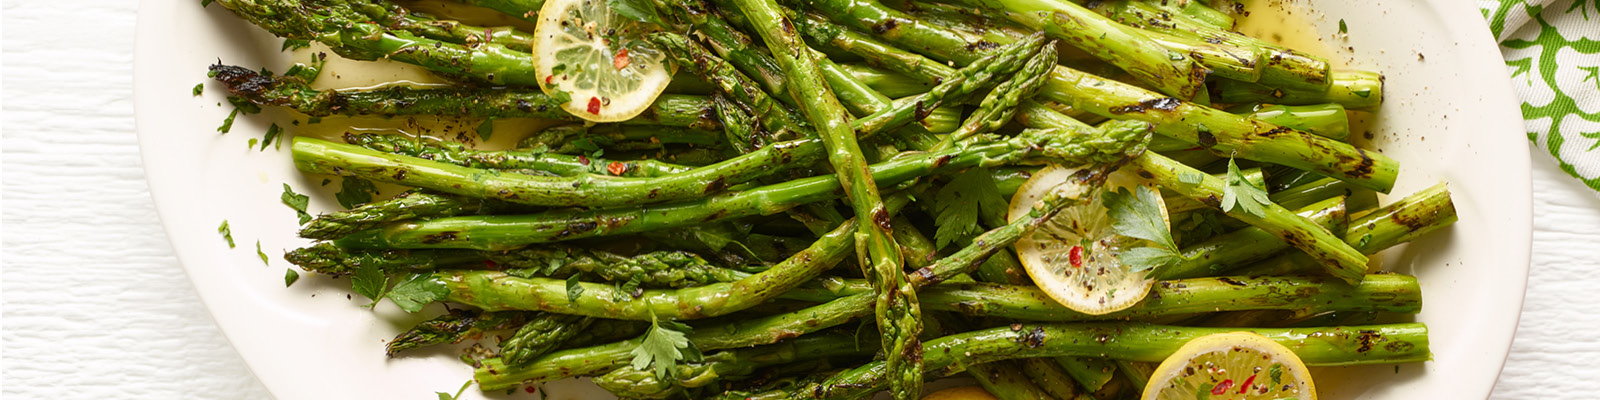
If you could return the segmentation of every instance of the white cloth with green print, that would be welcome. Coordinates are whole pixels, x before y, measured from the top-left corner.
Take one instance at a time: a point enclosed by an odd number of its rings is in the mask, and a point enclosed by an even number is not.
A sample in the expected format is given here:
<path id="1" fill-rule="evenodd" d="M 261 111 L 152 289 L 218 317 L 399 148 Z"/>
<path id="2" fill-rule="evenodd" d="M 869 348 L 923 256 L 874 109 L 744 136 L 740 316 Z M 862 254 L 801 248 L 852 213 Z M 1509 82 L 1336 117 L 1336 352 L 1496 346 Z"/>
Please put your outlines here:
<path id="1" fill-rule="evenodd" d="M 1600 0 L 1482 0 L 1479 4 L 1500 47 L 1511 73 L 1513 85 L 1523 101 L 1521 107 L 1529 140 L 1555 158 L 1561 169 L 1582 181 L 1592 189 L 1600 190 Z"/>

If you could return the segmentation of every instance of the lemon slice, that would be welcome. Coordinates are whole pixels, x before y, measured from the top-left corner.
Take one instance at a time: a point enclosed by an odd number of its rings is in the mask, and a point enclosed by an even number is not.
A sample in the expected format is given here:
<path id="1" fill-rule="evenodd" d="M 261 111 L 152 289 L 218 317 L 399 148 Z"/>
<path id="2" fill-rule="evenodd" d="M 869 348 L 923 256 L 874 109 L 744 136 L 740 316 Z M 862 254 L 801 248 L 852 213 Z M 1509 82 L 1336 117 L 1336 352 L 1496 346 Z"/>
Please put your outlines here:
<path id="1" fill-rule="evenodd" d="M 619 16 L 602 0 L 548 0 L 542 6 L 534 32 L 533 63 L 540 78 L 539 82 L 542 92 L 559 99 L 571 97 L 561 106 L 568 112 L 583 119 L 596 122 L 610 122 L 626 120 L 638 115 L 650 106 L 670 82 L 673 68 L 663 53 L 643 39 L 647 26 Z"/>
<path id="2" fill-rule="evenodd" d="M 1115 233 L 1103 202 L 1103 191 L 1095 191 L 1086 203 L 1070 206 L 1015 243 L 1019 260 L 1035 283 L 1050 297 L 1070 309 L 1090 315 L 1101 315 L 1131 307 L 1146 296 L 1154 282 L 1145 271 L 1133 271 L 1119 261 L 1118 253 L 1129 248 L 1145 246 L 1144 241 Z M 1026 216 L 1033 204 L 1051 190 L 1082 190 L 1083 185 L 1071 177 L 1082 169 L 1050 165 L 1036 173 L 1019 188 L 1010 203 L 1009 219 L 1015 220 Z M 1138 177 L 1130 173 L 1118 171 L 1109 176 L 1103 189 L 1130 188 L 1144 184 Z M 1161 204 L 1162 219 L 1170 225 L 1165 206 Z"/>
<path id="3" fill-rule="evenodd" d="M 981 387 L 975 386 L 963 386 L 940 390 L 929 394 L 921 398 L 921 400 L 997 400 L 999 399 Z"/>
<path id="4" fill-rule="evenodd" d="M 1315 400 L 1317 395 L 1308 369 L 1290 349 L 1267 338 L 1251 332 L 1231 332 L 1205 336 L 1190 341 L 1160 364 L 1152 375 L 1142 395 L 1142 400 L 1163 400 L 1228 399 L 1232 400 L 1287 399 Z"/>

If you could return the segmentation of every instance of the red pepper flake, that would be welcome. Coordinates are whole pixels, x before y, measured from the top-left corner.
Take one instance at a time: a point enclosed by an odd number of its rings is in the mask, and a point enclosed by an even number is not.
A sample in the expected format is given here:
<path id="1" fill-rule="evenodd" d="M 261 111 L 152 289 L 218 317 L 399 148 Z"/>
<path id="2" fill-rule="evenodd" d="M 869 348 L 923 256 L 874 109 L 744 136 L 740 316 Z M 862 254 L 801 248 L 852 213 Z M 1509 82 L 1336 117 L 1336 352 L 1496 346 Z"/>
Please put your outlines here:
<path id="1" fill-rule="evenodd" d="M 586 156 L 580 155 L 579 154 L 578 159 L 581 165 L 588 166 L 591 162 Z"/>
<path id="2" fill-rule="evenodd" d="M 1222 395 L 1232 388 L 1234 383 L 1232 379 L 1226 379 L 1214 387 L 1210 392 L 1213 395 Z"/>
<path id="3" fill-rule="evenodd" d="M 547 85 L 553 84 L 552 83 L 554 76 L 555 75 L 550 75 L 545 78 L 543 82 Z"/>
<path id="4" fill-rule="evenodd" d="M 627 49 L 622 49 L 613 57 L 613 64 L 616 69 L 620 70 L 628 66 L 630 62 L 630 60 Z"/>
<path id="5" fill-rule="evenodd" d="M 1250 375 L 1240 388 L 1237 394 L 1245 394 L 1250 388 L 1253 383 L 1253 380 L 1257 377 L 1254 375 Z"/>
<path id="6" fill-rule="evenodd" d="M 1084 250 L 1082 246 L 1073 246 L 1069 251 L 1069 260 L 1072 266 L 1081 268 L 1083 265 L 1083 256 Z"/>
<path id="7" fill-rule="evenodd" d="M 628 168 L 626 164 L 620 162 L 614 161 L 607 165 L 607 171 L 614 175 L 620 176 L 627 172 Z"/>
<path id="8" fill-rule="evenodd" d="M 591 97 L 587 105 L 587 111 L 592 114 L 598 115 L 602 104 L 600 99 L 597 97 Z"/>
<path id="9" fill-rule="evenodd" d="M 538 389 L 534 386 L 525 386 L 524 389 L 526 393 L 537 393 Z"/>
<path id="10" fill-rule="evenodd" d="M 495 262 L 491 260 L 484 260 L 483 262 L 486 267 L 490 269 L 498 269 L 499 265 Z"/>

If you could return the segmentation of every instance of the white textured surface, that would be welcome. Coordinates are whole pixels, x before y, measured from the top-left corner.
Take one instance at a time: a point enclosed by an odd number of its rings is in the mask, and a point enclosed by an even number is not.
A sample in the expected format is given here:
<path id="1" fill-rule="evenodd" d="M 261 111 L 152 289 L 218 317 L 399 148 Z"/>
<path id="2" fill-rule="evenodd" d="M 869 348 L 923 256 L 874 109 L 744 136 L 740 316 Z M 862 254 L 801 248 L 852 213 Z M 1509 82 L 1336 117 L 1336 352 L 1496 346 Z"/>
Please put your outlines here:
<path id="1" fill-rule="evenodd" d="M 7 0 L 1 7 L 3 123 L 0 127 L 0 179 L 3 275 L 0 280 L 0 315 L 4 316 L 0 350 L 4 357 L 0 397 L 25 399 L 88 398 L 199 398 L 260 399 L 269 397 L 224 340 L 194 294 L 166 243 L 143 180 L 133 128 L 130 79 L 136 2 L 125 0 L 83 0 L 79 1 Z M 1587 399 L 1600 392 L 1600 317 L 1591 306 L 1600 303 L 1600 273 L 1600 198 L 1556 169 L 1543 154 L 1534 154 L 1535 218 L 1533 268 L 1522 322 L 1509 361 L 1493 397 L 1508 399 Z"/>

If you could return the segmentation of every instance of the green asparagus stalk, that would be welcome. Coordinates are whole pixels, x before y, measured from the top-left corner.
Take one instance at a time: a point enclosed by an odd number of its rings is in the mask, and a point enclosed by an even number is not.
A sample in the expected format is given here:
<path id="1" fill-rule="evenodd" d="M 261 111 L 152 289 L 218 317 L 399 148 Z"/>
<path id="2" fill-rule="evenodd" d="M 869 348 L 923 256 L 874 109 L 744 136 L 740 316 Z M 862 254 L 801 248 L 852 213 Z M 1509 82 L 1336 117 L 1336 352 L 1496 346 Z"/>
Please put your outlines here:
<path id="1" fill-rule="evenodd" d="M 977 109 L 973 111 L 957 130 L 947 135 L 942 145 L 962 141 L 975 134 L 991 132 L 1000 128 L 1011 120 L 1016 113 L 1017 105 L 1024 99 L 1032 98 L 1039 90 L 1049 72 L 1058 62 L 1054 42 L 1047 45 L 1008 80 L 998 85 L 982 99 Z"/>
<path id="2" fill-rule="evenodd" d="M 602 251 L 566 246 L 538 246 L 506 251 L 451 249 L 399 250 L 358 250 L 341 248 L 331 243 L 322 243 L 294 250 L 284 256 L 287 260 L 308 271 L 337 276 L 348 275 L 363 267 L 377 267 L 387 272 L 426 273 L 446 269 L 476 269 L 502 271 L 512 276 L 529 277 L 537 276 L 564 279 L 580 273 L 588 273 L 612 282 L 631 282 L 648 288 L 680 288 L 718 282 L 732 282 L 749 276 L 744 272 L 715 266 L 693 253 L 682 251 L 657 251 L 628 256 Z"/>
<path id="3" fill-rule="evenodd" d="M 1030 28 L 1037 29 L 1121 68 L 1141 82 L 1155 88 L 1158 92 L 1187 101 L 1208 102 L 1204 82 L 1209 70 L 1201 66 L 1185 52 L 1172 50 L 1152 39 L 1149 33 L 1119 23 L 1077 4 L 1062 0 L 967 0 L 959 3 L 1004 15 L 1014 21 Z"/>
<path id="4" fill-rule="evenodd" d="M 1369 276 L 1361 283 L 1353 286 L 1338 282 L 1328 282 L 1321 278 L 1291 277 L 1247 277 L 1241 276 L 1160 281 L 1151 291 L 1146 300 L 1128 309 L 1105 315 L 1095 316 L 1072 311 L 1060 305 L 1034 286 L 981 283 L 947 283 L 919 292 L 923 307 L 928 310 L 955 312 L 976 317 L 990 317 L 1032 321 L 1071 322 L 1121 320 L 1152 321 L 1167 317 L 1219 310 L 1290 310 L 1299 315 L 1311 315 L 1331 311 L 1377 311 L 1417 313 L 1421 306 L 1421 291 L 1414 277 L 1386 274 Z M 824 301 L 868 291 L 869 287 L 862 281 L 846 280 L 833 283 L 833 289 L 805 287 L 787 293 L 782 297 L 797 300 Z"/>
<path id="5" fill-rule="evenodd" d="M 661 47 L 679 64 L 686 67 L 706 81 L 711 82 L 718 91 L 753 114 L 770 135 L 770 139 L 752 141 L 757 146 L 764 146 L 772 142 L 812 137 L 816 133 L 799 116 L 765 92 L 751 79 L 738 70 L 731 64 L 680 34 L 662 32 L 648 35 L 647 39 Z"/>
<path id="6" fill-rule="evenodd" d="M 401 184 L 479 198 L 488 198 L 513 203 L 544 206 L 577 206 L 602 207 L 655 203 L 699 197 L 790 168 L 808 165 L 815 160 L 816 153 L 805 148 L 807 141 L 794 141 L 775 144 L 734 159 L 668 176 L 637 178 L 616 178 L 609 173 L 553 177 L 506 173 L 500 171 L 474 168 L 420 158 L 371 150 L 357 146 L 333 143 L 312 138 L 297 137 L 294 141 L 293 152 L 297 167 L 303 172 L 355 176 L 376 181 Z M 361 141 L 353 136 L 350 141 Z"/>
<path id="7" fill-rule="evenodd" d="M 1306 132 L 1316 135 L 1343 141 L 1349 137 L 1349 122 L 1347 114 L 1343 106 L 1336 104 L 1323 104 L 1298 106 L 1246 104 L 1241 106 L 1231 107 L 1228 111 L 1261 121 Z M 1161 137 L 1152 141 L 1151 151 L 1170 151 L 1197 148 L 1194 144 L 1171 138 Z"/>
<path id="8" fill-rule="evenodd" d="M 1382 192 L 1391 189 L 1399 165 L 1385 156 L 1315 135 L 1254 120 L 1154 93 L 1126 84 L 1068 68 L 1057 66 L 1040 94 L 1044 97 L 1107 118 L 1144 121 L 1156 125 L 1158 133 L 1199 145 L 1217 153 L 1315 171 Z M 880 36 L 891 43 L 928 52 L 934 56 L 962 64 L 976 59 L 995 45 L 970 41 L 951 30 L 926 24 L 908 23 L 903 14 L 885 7 L 873 0 L 808 0 L 812 8 L 857 29 L 884 29 Z M 868 59 L 911 58 L 898 63 L 905 66 L 921 66 L 934 63 L 912 53 L 899 53 L 862 55 Z M 856 46 L 850 50 L 859 54 L 880 51 L 881 46 Z M 895 71 L 910 75 L 930 72 L 919 68 L 902 68 Z M 938 76 L 921 76 L 937 80 Z"/>
<path id="9" fill-rule="evenodd" d="M 405 351 L 433 345 L 458 343 L 469 338 L 479 337 L 487 332 L 510 329 L 522 324 L 527 320 L 528 313 L 520 312 L 483 312 L 468 310 L 451 309 L 449 313 L 418 324 L 397 336 L 386 344 L 386 352 L 390 358 Z"/>
<path id="10" fill-rule="evenodd" d="M 374 150 L 405 155 L 472 168 L 508 170 L 532 170 L 559 176 L 610 175 L 635 178 L 660 177 L 688 171 L 693 168 L 649 159 L 641 160 L 616 160 L 525 150 L 487 151 L 473 149 L 461 143 L 426 141 L 394 135 L 367 133 L 363 134 L 345 134 L 345 140 L 350 143 Z"/>
<path id="11" fill-rule="evenodd" d="M 496 85 L 535 86 L 540 78 L 529 65 L 531 56 L 494 43 L 480 43 L 470 46 L 431 39 L 401 30 L 389 30 L 377 24 L 367 24 L 351 10 L 325 0 L 218 0 L 218 4 L 240 17 L 279 37 L 316 41 L 327 45 L 336 53 L 347 58 L 362 60 L 388 59 L 421 66 L 439 73 Z"/>
<path id="12" fill-rule="evenodd" d="M 537 23 L 537 12 L 542 9 L 544 0 L 453 0 L 461 3 L 486 8 L 497 11 L 512 17 L 524 20 L 530 23 Z"/>
<path id="13" fill-rule="evenodd" d="M 621 397 L 644 399 L 664 399 L 683 395 L 685 389 L 710 386 L 725 380 L 733 380 L 754 375 L 759 368 L 798 362 L 839 357 L 860 357 L 869 356 L 878 349 L 872 343 L 862 343 L 854 335 L 832 333 L 804 336 L 791 341 L 752 348 L 728 350 L 706 355 L 701 362 L 675 364 L 677 379 L 663 380 L 647 369 L 642 370 L 624 366 L 594 379 L 595 384 Z"/>
<path id="14" fill-rule="evenodd" d="M 521 278 L 497 272 L 475 271 L 445 271 L 434 274 L 451 290 L 445 300 L 474 306 L 486 310 L 524 309 L 616 319 L 642 320 L 661 319 L 680 320 L 706 318 L 731 313 L 774 298 L 843 260 L 851 252 L 857 221 L 851 220 L 814 242 L 810 247 L 765 271 L 735 281 L 669 290 L 644 290 L 641 294 L 621 293 L 611 285 L 588 283 L 577 283 L 584 290 L 575 298 L 569 294 L 567 280 L 536 278 Z M 886 204 L 888 212 L 895 212 L 910 200 L 905 196 L 892 196 Z"/>
<path id="15" fill-rule="evenodd" d="M 500 344 L 500 356 L 507 363 L 513 365 L 524 365 L 532 360 L 557 348 L 571 338 L 581 335 L 592 322 L 592 318 L 568 315 L 545 313 L 537 313 L 512 335 Z"/>
<path id="16" fill-rule="evenodd" d="M 860 293 L 795 312 L 714 326 L 701 327 L 686 336 L 702 350 L 711 350 L 768 344 L 835 326 L 872 313 L 875 295 L 869 293 Z M 970 245 L 908 276 L 913 286 L 922 287 L 947 280 L 972 270 L 986 258 L 1010 246 L 1023 235 L 1054 216 L 1061 208 L 1085 202 L 1085 194 L 1098 190 L 1105 177 L 1106 169 L 1093 170 L 1079 184 L 1082 190 L 1070 191 L 1066 190 L 1056 191 L 1037 202 L 1026 218 L 1020 218 L 1003 227 L 992 230 L 981 236 Z M 630 351 L 639 344 L 635 340 L 554 353 L 542 358 L 526 368 L 511 368 L 496 359 L 485 360 L 475 373 L 475 379 L 481 387 L 490 390 L 507 387 L 525 381 L 541 381 L 607 371 L 627 361 Z"/>
<path id="17" fill-rule="evenodd" d="M 1291 349 L 1308 365 L 1327 366 L 1419 362 L 1429 360 L 1427 328 L 1419 323 L 1321 328 L 1295 329 L 1192 328 L 1130 323 L 1104 323 L 1099 324 L 1018 324 L 948 336 L 926 343 L 925 367 L 929 376 L 943 376 L 962 371 L 967 364 L 1018 358 L 1078 355 L 1103 355 L 1120 360 L 1160 362 L 1190 340 L 1206 335 L 1243 330 L 1263 335 Z M 821 399 L 858 398 L 887 386 L 883 362 L 874 362 L 836 375 L 823 382 L 808 385 L 789 392 L 795 398 Z"/>
<path id="18" fill-rule="evenodd" d="M 1352 219 L 1342 241 L 1365 254 L 1372 254 L 1395 245 L 1406 242 L 1453 224 L 1457 219 L 1455 208 L 1447 187 L 1444 182 L 1410 195 L 1401 200 Z M 1306 272 L 1306 257 L 1300 253 L 1287 253 L 1237 271 L 1238 273 L 1280 275 Z"/>
<path id="19" fill-rule="evenodd" d="M 530 52 L 533 36 L 508 26 L 488 27 L 468 25 L 458 21 L 442 20 L 426 14 L 415 13 L 394 3 L 385 1 L 359 0 L 342 2 L 344 6 L 348 6 L 388 29 L 406 31 L 424 37 L 456 44 L 471 45 L 482 43 L 494 43 L 515 51 Z"/>
<path id="20" fill-rule="evenodd" d="M 536 89 L 459 87 L 435 88 L 392 87 L 372 90 L 316 90 L 300 78 L 289 76 L 267 76 L 246 68 L 217 64 L 210 67 L 210 76 L 225 84 L 229 92 L 259 105 L 282 106 L 313 117 L 336 115 L 450 115 L 485 118 L 534 118 L 576 121 L 580 120 L 561 109 L 559 102 Z M 662 95 L 649 109 L 627 123 L 686 127 L 704 130 L 720 129 L 720 125 L 713 117 L 711 100 L 700 96 Z"/>
<path id="21" fill-rule="evenodd" d="M 1114 362 L 1103 358 L 1074 356 L 1051 358 L 1076 382 L 1087 391 L 1092 393 L 1101 391 L 1112 381 L 1117 372 L 1117 367 Z"/>
<path id="22" fill-rule="evenodd" d="M 669 145 L 684 145 L 712 149 L 722 148 L 726 142 L 713 131 L 695 128 L 658 125 L 634 125 L 626 123 L 620 124 L 601 124 L 589 126 L 579 123 L 549 126 L 519 140 L 517 148 L 525 150 L 538 150 L 542 146 L 552 152 L 562 154 L 586 154 L 594 152 L 596 147 L 610 151 L 663 150 Z"/>
<path id="23" fill-rule="evenodd" d="M 837 64 L 840 68 L 873 90 L 891 98 L 908 96 L 923 93 L 931 89 L 936 83 L 923 81 L 890 71 L 863 64 L 846 63 L 848 64 Z M 802 26 L 803 22 L 796 22 L 797 27 Z"/>
<path id="24" fill-rule="evenodd" d="M 1276 235 L 1292 246 L 1303 251 L 1335 277 L 1351 283 L 1359 283 L 1365 274 L 1367 257 L 1321 226 L 1282 207 L 1269 201 L 1261 205 L 1263 213 L 1259 216 L 1245 212 L 1242 206 L 1226 212 L 1230 216 Z M 1163 187 L 1177 192 L 1213 207 L 1219 208 L 1225 182 L 1221 179 L 1201 172 L 1155 153 L 1148 153 L 1132 162 L 1142 172 L 1150 174 Z"/>
<path id="25" fill-rule="evenodd" d="M 1256 82 L 1275 87 L 1323 91 L 1329 87 L 1329 65 L 1324 59 L 1230 31 L 1229 28 L 1216 28 L 1184 17 L 1168 14 L 1153 2 L 1125 0 L 1101 3 L 1097 11 L 1122 22 L 1154 32 L 1169 35 L 1175 40 L 1203 43 L 1207 46 L 1233 48 L 1227 53 L 1240 55 L 1233 58 L 1248 60 L 1247 66 L 1257 69 L 1257 79 L 1237 79 L 1246 82 Z"/>
<path id="26" fill-rule="evenodd" d="M 674 203 L 619 209 L 576 211 L 553 211 L 539 214 L 479 216 L 442 218 L 366 230 L 338 239 L 341 246 L 356 248 L 471 248 L 489 250 L 511 249 L 530 244 L 639 232 L 700 224 L 714 220 L 780 212 L 798 205 L 837 198 L 839 184 L 836 176 L 828 175 L 794 180 L 775 185 Z M 874 178 L 882 185 L 891 185 L 943 170 L 957 170 L 977 166 L 989 167 L 1027 161 L 1076 165 L 1115 161 L 1139 152 L 1148 138 L 1147 126 L 1141 123 L 1112 124 L 1104 129 L 1069 132 L 1053 130 L 1031 130 L 1005 140 L 980 136 L 977 141 L 947 151 L 913 154 L 882 163 L 872 168 Z"/>
<path id="27" fill-rule="evenodd" d="M 402 193 L 391 199 L 367 203 L 354 209 L 321 215 L 306 224 L 298 233 L 303 238 L 322 240 L 334 239 L 354 232 L 379 226 L 387 223 L 427 217 L 443 217 L 474 214 L 483 211 L 501 208 L 495 202 L 416 190 Z"/>
<path id="28" fill-rule="evenodd" d="M 1253 83 L 1225 81 L 1219 82 L 1216 94 L 1220 101 L 1236 103 L 1259 102 L 1292 105 L 1305 105 L 1329 103 L 1338 104 L 1348 109 L 1367 111 L 1375 111 L 1381 106 L 1383 98 L 1383 75 L 1370 71 L 1334 70 L 1328 74 L 1329 86 L 1324 90 L 1313 90 L 1290 88 L 1281 89 Z"/>
<path id="29" fill-rule="evenodd" d="M 1249 227 L 1213 237 L 1188 246 L 1182 250 L 1183 259 L 1175 264 L 1160 268 L 1150 273 L 1153 279 L 1178 279 L 1213 276 L 1267 257 L 1289 248 L 1289 244 L 1277 235 L 1257 227 Z M 1344 197 L 1340 196 L 1298 209 L 1296 213 L 1307 218 L 1332 232 L 1343 232 L 1347 221 Z"/>

